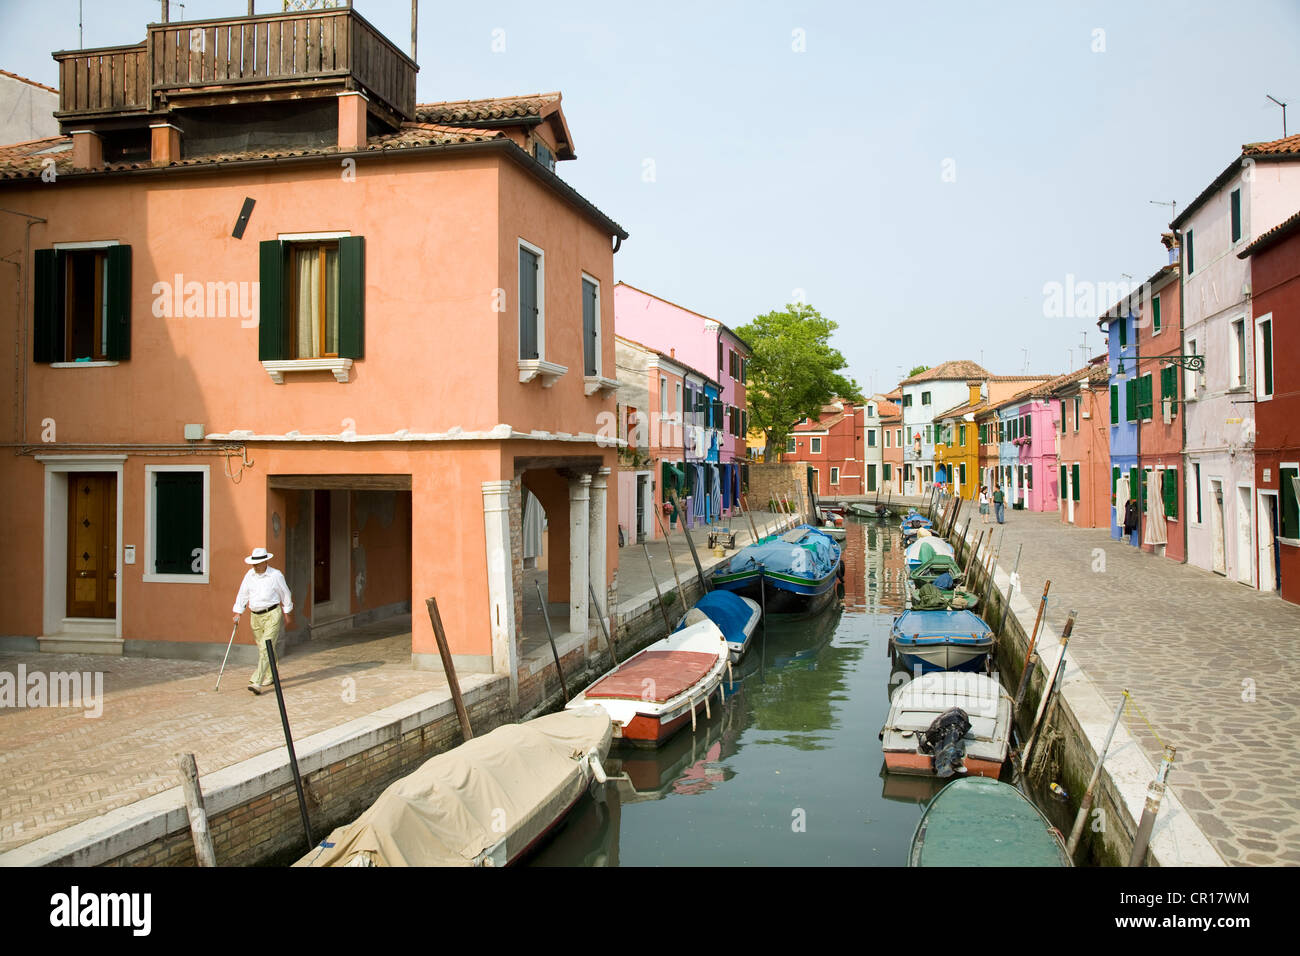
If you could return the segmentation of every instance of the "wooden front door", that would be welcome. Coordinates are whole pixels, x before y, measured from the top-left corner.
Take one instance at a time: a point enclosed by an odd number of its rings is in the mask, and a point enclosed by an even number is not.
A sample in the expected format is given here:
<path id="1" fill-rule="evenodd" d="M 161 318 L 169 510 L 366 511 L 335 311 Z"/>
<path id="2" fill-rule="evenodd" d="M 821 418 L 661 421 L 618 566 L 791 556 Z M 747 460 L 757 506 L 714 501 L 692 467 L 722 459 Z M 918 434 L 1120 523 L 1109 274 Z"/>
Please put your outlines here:
<path id="1" fill-rule="evenodd" d="M 116 504 L 117 490 L 115 473 L 69 473 L 68 478 L 68 528 L 67 617 L 111 618 L 116 618 Z"/>

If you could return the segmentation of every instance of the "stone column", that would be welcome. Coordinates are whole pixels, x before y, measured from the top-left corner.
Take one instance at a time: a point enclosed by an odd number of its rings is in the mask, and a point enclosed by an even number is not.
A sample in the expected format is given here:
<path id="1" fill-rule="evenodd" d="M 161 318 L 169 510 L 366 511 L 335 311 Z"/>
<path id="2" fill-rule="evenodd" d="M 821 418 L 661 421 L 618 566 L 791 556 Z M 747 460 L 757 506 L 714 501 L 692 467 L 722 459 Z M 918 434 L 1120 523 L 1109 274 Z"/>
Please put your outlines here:
<path id="1" fill-rule="evenodd" d="M 570 511 L 569 540 L 569 579 L 570 609 L 569 632 L 586 635 L 588 626 L 589 601 L 588 594 L 589 570 L 589 517 L 592 475 L 586 474 L 569 480 Z M 558 556 L 550 555 L 549 560 L 554 561 Z"/>
<path id="2" fill-rule="evenodd" d="M 603 606 L 607 600 L 606 592 L 607 573 L 606 546 L 608 538 L 607 481 L 612 469 L 602 466 L 592 478 L 590 495 L 589 528 L 589 549 L 590 579 L 602 605 L 592 609 L 598 617 L 608 617 L 608 608 Z"/>
<path id="3" fill-rule="evenodd" d="M 512 484 L 510 480 L 482 481 L 483 494 L 490 624 L 492 643 L 493 673 L 509 675 L 512 707 L 517 703 L 517 681 L 518 661 L 515 619 L 515 600 L 513 590 L 513 562 L 510 513 Z"/>

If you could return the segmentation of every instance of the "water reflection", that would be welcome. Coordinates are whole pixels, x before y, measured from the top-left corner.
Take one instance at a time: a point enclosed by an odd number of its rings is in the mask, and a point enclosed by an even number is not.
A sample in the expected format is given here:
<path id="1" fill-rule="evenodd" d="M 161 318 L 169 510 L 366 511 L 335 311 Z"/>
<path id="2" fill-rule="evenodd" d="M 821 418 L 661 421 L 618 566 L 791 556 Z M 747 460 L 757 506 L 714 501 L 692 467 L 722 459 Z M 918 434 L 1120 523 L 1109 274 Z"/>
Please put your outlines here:
<path id="1" fill-rule="evenodd" d="M 615 748 L 606 767 L 613 778 L 598 798 L 584 799 L 556 838 L 533 858 L 537 865 L 902 865 L 931 782 L 925 778 L 880 779 L 883 762 L 877 732 L 887 715 L 892 684 L 888 636 L 891 621 L 903 608 L 905 574 L 897 524 L 850 520 L 846 525 L 845 576 L 840 602 L 813 618 L 770 617 L 748 655 L 734 666 L 726 687 L 726 703 L 655 751 Z"/>

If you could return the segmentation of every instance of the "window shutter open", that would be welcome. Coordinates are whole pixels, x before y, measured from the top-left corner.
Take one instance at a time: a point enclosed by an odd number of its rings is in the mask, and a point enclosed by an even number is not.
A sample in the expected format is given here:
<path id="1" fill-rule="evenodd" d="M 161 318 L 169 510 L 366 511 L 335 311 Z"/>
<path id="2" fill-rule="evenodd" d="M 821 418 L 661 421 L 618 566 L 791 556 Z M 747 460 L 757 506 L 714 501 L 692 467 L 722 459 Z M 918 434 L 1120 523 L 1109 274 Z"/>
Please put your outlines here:
<path id="1" fill-rule="evenodd" d="M 1274 390 L 1273 379 L 1273 352 L 1271 328 L 1272 323 L 1271 320 L 1259 324 L 1261 348 L 1262 353 L 1260 363 L 1263 382 L 1263 396 L 1271 396 Z"/>
<path id="2" fill-rule="evenodd" d="M 288 359 L 289 355 L 287 338 L 288 327 L 285 298 L 285 252 L 283 243 L 278 240 L 267 240 L 259 243 L 259 339 L 258 354 L 261 361 Z"/>
<path id="3" fill-rule="evenodd" d="M 597 372 L 597 361 L 596 350 L 597 344 L 598 318 L 596 314 L 596 301 L 597 289 L 595 285 L 584 279 L 581 284 L 582 288 L 582 306 L 584 357 L 584 376 L 595 376 Z"/>
<path id="4" fill-rule="evenodd" d="M 538 310 L 537 306 L 538 292 L 537 286 L 538 268 L 538 257 L 533 253 L 521 247 L 519 251 L 519 355 L 521 359 L 539 359 L 537 318 Z"/>
<path id="5" fill-rule="evenodd" d="M 1111 424 L 1118 424 L 1119 403 L 1118 390 L 1118 385 L 1112 384 L 1110 387 L 1110 418 Z"/>
<path id="6" fill-rule="evenodd" d="M 1126 421 L 1135 421 L 1137 418 L 1138 390 L 1138 382 L 1134 380 L 1125 381 Z"/>
<path id="7" fill-rule="evenodd" d="M 1059 489 L 1059 496 L 1064 499 L 1067 489 L 1067 466 L 1064 464 L 1060 464 L 1059 467 L 1060 482 Z"/>
<path id="8" fill-rule="evenodd" d="M 1172 518 L 1178 518 L 1178 477 L 1176 468 L 1170 467 L 1163 472 L 1163 496 L 1166 516 Z"/>
<path id="9" fill-rule="evenodd" d="M 1081 499 L 1080 465 L 1076 463 L 1071 465 L 1072 491 L 1072 500 L 1078 503 Z"/>
<path id="10" fill-rule="evenodd" d="M 44 363 L 63 361 L 64 356 L 64 333 L 62 287 L 61 281 L 63 260 L 62 254 L 52 249 L 41 249 L 34 252 L 33 325 L 33 362 Z"/>
<path id="11" fill-rule="evenodd" d="M 108 247 L 106 257 L 107 283 L 106 305 L 107 309 L 107 323 L 105 349 L 106 358 L 110 360 L 124 360 L 130 358 L 131 320 L 131 247 L 124 245 Z"/>
<path id="12" fill-rule="evenodd" d="M 339 357 L 358 359 L 364 358 L 364 307 L 365 301 L 364 236 L 352 236 L 339 238 Z"/>

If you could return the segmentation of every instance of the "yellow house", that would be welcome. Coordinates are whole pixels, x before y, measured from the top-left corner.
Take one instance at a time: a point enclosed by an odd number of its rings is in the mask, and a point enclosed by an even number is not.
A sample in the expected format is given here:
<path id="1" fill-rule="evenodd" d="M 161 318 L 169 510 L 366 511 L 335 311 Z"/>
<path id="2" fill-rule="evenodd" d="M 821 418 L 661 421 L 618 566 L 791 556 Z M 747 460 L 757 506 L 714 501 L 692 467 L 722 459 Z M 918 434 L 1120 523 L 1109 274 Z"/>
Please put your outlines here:
<path id="1" fill-rule="evenodd" d="M 968 499 L 977 498 L 979 483 L 979 441 L 975 415 L 988 404 L 982 394 L 981 381 L 967 381 L 970 392 L 967 402 L 936 415 L 935 457 L 936 479 L 937 483 L 939 468 L 943 468 L 950 491 Z"/>

